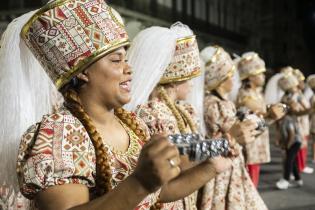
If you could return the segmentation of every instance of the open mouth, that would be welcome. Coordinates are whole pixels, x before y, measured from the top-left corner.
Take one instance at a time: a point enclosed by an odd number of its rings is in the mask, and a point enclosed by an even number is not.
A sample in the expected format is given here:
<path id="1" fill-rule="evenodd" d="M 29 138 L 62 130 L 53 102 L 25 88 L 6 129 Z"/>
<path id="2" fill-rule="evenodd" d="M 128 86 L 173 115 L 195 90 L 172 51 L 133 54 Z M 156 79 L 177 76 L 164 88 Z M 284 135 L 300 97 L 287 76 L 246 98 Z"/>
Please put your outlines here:
<path id="1" fill-rule="evenodd" d="M 120 87 L 126 91 L 129 92 L 131 91 L 131 80 L 126 80 L 128 81 L 125 81 L 121 83 L 120 82 Z"/>

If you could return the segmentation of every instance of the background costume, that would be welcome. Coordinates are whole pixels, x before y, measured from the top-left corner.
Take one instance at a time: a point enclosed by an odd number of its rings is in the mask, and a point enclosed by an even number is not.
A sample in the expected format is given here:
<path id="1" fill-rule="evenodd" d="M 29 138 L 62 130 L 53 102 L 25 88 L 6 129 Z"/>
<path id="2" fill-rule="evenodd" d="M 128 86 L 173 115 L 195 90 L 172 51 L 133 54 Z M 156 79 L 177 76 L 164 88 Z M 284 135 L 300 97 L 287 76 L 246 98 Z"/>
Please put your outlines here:
<path id="1" fill-rule="evenodd" d="M 297 158 L 298 165 L 300 172 L 312 173 L 313 169 L 309 167 L 307 167 L 307 163 L 308 143 L 310 131 L 310 126 L 309 115 L 304 115 L 302 116 L 298 116 L 297 119 L 299 127 L 300 132 L 303 137 L 302 145 L 298 153 Z M 297 99 L 296 100 L 302 105 L 304 109 L 309 109 L 310 107 L 310 102 L 306 97 L 305 92 L 304 94 L 304 89 L 299 89 L 299 90 L 296 95 Z M 298 79 L 299 83 L 303 83 L 303 88 L 304 88 L 305 77 L 301 71 L 297 69 L 292 69 L 293 73 L 296 77 Z"/>
<path id="2" fill-rule="evenodd" d="M 312 146 L 313 154 L 313 163 L 315 160 L 315 115 L 313 112 L 310 116 L 310 138 Z M 309 87 L 313 90 L 315 90 L 315 75 L 310 75 L 307 79 L 307 83 Z M 313 110 L 315 107 L 315 96 L 313 91 L 313 94 L 310 99 L 310 104 Z"/>
<path id="3" fill-rule="evenodd" d="M 269 132 L 267 128 L 261 135 L 259 135 L 255 141 L 251 143 L 246 145 L 245 150 L 245 156 L 247 167 L 248 165 L 249 174 L 257 188 L 259 182 L 260 168 L 260 164 L 270 162 L 270 153 Z M 267 105 L 264 99 L 263 91 L 261 87 L 251 88 L 244 85 L 240 88 L 236 103 L 238 108 L 242 107 L 246 107 L 253 112 L 259 115 L 267 113 Z M 248 53 L 244 53 L 238 63 L 238 70 L 240 75 L 240 79 L 244 81 L 243 82 L 251 76 L 258 75 L 264 73 L 266 70 L 264 61 L 256 53 L 250 52 Z M 250 106 L 251 102 L 255 104 L 255 108 Z"/>
<path id="4" fill-rule="evenodd" d="M 57 88 L 61 89 L 79 73 L 96 61 L 115 49 L 129 45 L 128 36 L 126 32 L 120 15 L 103 1 L 96 0 L 82 1 L 70 0 L 72 1 L 54 1 L 48 4 L 37 12 L 23 17 L 23 21 L 18 19 L 18 26 L 14 27 L 14 35 L 19 36 L 22 27 L 21 37 L 23 41 L 16 37 L 14 41 L 7 40 L 9 36 L 5 36 L 3 49 L 8 49 L 4 43 L 16 43 L 10 50 L 25 50 L 27 54 L 21 53 L 21 63 L 17 63 L 17 67 L 9 69 L 7 73 L 11 83 L 9 87 L 23 95 L 15 95 L 17 101 L 8 98 L 12 103 L 18 105 L 17 119 L 13 118 L 17 124 L 16 128 L 22 130 L 39 120 L 40 122 L 30 127 L 22 137 L 18 153 L 17 170 L 20 188 L 23 195 L 31 200 L 37 193 L 52 186 L 71 183 L 76 184 L 84 184 L 90 189 L 91 199 L 95 198 L 97 192 L 104 192 L 104 189 L 100 188 L 97 181 L 99 175 L 95 172 L 99 170 L 98 161 L 99 157 L 95 151 L 96 147 L 84 124 L 67 109 L 63 107 L 50 114 L 40 117 L 44 112 L 49 113 L 52 108 L 60 99 L 56 93 L 55 88 L 51 88 L 52 82 L 48 82 L 48 77 L 43 76 L 43 71 L 25 45 L 31 50 Z M 124 153 L 117 151 L 104 143 L 104 150 L 108 151 L 107 162 L 109 169 L 109 191 L 115 187 L 133 172 L 142 146 L 149 136 L 145 125 L 134 115 L 122 109 L 116 109 L 115 114 L 129 136 L 130 142 L 128 150 Z M 136 209 L 148 209 L 157 201 L 158 192 L 148 196 L 140 203 Z M 17 85 L 12 81 L 15 76 L 25 76 L 22 81 L 15 77 Z M 21 89 L 20 81 L 29 83 L 22 83 L 26 89 Z"/>
<path id="5" fill-rule="evenodd" d="M 231 142 L 235 141 L 228 133 L 230 129 L 237 120 L 236 113 L 236 109 L 234 103 L 227 98 L 227 95 L 222 95 L 216 91 L 217 87 L 228 78 L 233 76 L 235 69 L 234 63 L 226 52 L 220 47 L 207 47 L 200 53 L 205 63 L 205 92 L 206 92 L 204 100 L 204 115 L 207 131 L 207 136 L 210 138 L 215 138 L 222 137 L 229 138 Z M 246 169 L 244 159 L 242 153 L 242 146 L 237 143 L 234 143 L 239 155 L 233 160 L 231 169 L 223 173 L 219 174 L 205 185 L 202 191 L 202 201 L 201 210 L 236 210 L 238 209 L 259 210 L 268 209 L 259 195 L 252 182 Z"/>
<path id="6" fill-rule="evenodd" d="M 296 157 L 298 153 L 301 146 L 303 136 L 301 132 L 297 117 L 293 113 L 289 113 L 279 122 L 280 140 L 280 145 L 285 151 L 286 155 L 284 159 L 284 168 L 283 179 L 280 179 L 276 184 L 277 188 L 282 189 L 287 189 L 290 185 L 290 176 L 292 172 L 297 183 L 301 186 L 303 185 L 303 181 L 301 179 L 300 172 L 298 168 L 297 158 Z M 295 88 L 297 91 L 297 87 L 299 83 L 297 79 L 292 72 L 288 71 L 283 71 L 282 76 L 279 80 L 278 85 L 285 93 L 280 101 L 291 107 L 292 102 L 299 103 L 295 95 Z M 293 139 L 292 141 L 290 134 L 294 133 Z"/>
<path id="7" fill-rule="evenodd" d="M 152 135 L 164 132 L 168 134 L 189 133 L 197 133 L 198 131 L 194 108 L 189 103 L 181 101 L 173 101 L 168 95 L 163 85 L 189 80 L 200 75 L 201 71 L 198 46 L 196 39 L 191 30 L 185 25 L 179 22 L 172 25 L 170 29 L 159 27 L 152 27 L 144 30 L 136 36 L 128 54 L 129 63 L 135 69 L 132 89 L 132 93 L 135 97 L 126 107 L 131 110 L 136 110 L 137 115 L 146 123 Z M 168 203 L 163 203 L 161 209 L 185 209 L 190 210 L 197 209 L 196 205 L 197 199 L 197 191 L 191 195 L 179 201 Z M 152 96 L 152 92 L 157 95 Z M 157 48 L 151 47 L 157 45 Z"/>

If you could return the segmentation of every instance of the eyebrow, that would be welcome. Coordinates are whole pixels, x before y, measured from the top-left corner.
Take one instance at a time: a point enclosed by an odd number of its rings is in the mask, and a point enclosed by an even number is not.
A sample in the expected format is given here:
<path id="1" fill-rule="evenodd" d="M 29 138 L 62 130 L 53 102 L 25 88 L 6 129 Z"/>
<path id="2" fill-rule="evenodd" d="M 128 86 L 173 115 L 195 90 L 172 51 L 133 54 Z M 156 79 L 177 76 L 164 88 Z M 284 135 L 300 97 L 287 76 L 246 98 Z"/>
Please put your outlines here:
<path id="1" fill-rule="evenodd" d="M 123 56 L 127 53 L 117 52 L 113 52 L 108 55 L 114 55 Z"/>

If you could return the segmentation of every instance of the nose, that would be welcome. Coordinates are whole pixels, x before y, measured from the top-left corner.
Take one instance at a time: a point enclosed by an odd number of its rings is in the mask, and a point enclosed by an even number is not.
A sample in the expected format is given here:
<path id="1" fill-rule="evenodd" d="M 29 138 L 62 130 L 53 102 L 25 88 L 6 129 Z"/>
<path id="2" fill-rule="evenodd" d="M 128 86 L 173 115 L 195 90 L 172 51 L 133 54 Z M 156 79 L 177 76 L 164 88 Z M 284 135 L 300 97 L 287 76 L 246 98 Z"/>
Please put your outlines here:
<path id="1" fill-rule="evenodd" d="M 124 73 L 127 74 L 131 75 L 133 73 L 132 68 L 128 63 L 125 63 L 124 69 Z"/>

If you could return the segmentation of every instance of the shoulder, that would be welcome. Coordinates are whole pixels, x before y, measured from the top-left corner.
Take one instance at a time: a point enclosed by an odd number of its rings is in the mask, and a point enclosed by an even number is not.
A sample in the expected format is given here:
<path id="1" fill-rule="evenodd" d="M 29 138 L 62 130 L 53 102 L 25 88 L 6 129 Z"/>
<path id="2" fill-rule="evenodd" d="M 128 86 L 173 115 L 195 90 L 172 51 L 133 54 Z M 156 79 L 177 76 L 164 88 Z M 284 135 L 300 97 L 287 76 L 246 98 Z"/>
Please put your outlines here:
<path id="1" fill-rule="evenodd" d="M 67 110 L 65 109 L 58 112 L 43 117 L 39 127 L 37 140 L 34 146 L 38 146 L 41 147 L 44 142 L 47 143 L 54 144 L 59 141 L 62 142 L 63 147 L 64 151 L 72 151 L 74 150 L 79 151 L 83 151 L 89 148 L 88 147 L 80 146 L 78 145 L 89 145 L 91 142 L 88 134 L 85 128 L 79 120 L 74 116 Z"/>
<path id="2" fill-rule="evenodd" d="M 84 127 L 79 120 L 70 113 L 70 111 L 64 109 L 57 112 L 48 115 L 44 115 L 41 121 L 29 127 L 22 137 L 21 144 L 26 143 L 26 144 L 30 143 L 31 138 L 29 137 L 34 137 L 33 141 L 33 146 L 40 144 L 44 142 L 48 142 L 52 143 L 53 139 L 64 140 L 62 139 L 71 140 L 67 138 L 75 133 L 77 135 L 76 138 L 79 138 L 83 141 L 88 141 L 89 139 L 88 135 Z"/>
<path id="3" fill-rule="evenodd" d="M 239 90 L 238 95 L 240 97 L 246 95 L 247 95 L 252 91 L 248 88 L 241 87 Z"/>
<path id="4" fill-rule="evenodd" d="M 177 126 L 177 122 L 175 117 L 172 112 L 165 103 L 156 99 L 152 100 L 145 104 L 139 106 L 136 110 L 136 112 L 137 116 L 141 118 L 145 123 L 148 127 L 151 135 L 157 134 L 162 132 L 173 133 L 178 130 Z"/>
<path id="5" fill-rule="evenodd" d="M 211 94 L 212 95 L 209 95 L 205 96 L 204 101 L 205 104 L 209 104 L 216 103 L 220 102 L 222 100 L 220 98 L 216 96 Z"/>
<path id="6" fill-rule="evenodd" d="M 171 114 L 171 112 L 165 103 L 162 102 L 158 100 L 150 100 L 145 104 L 139 105 L 136 110 L 135 112 L 137 115 L 137 116 L 146 121 L 149 120 L 149 121 L 160 117 L 161 113 L 166 113 Z"/>
<path id="7" fill-rule="evenodd" d="M 231 101 L 227 100 L 223 100 L 218 97 L 213 95 L 208 95 L 210 96 L 206 96 L 204 100 L 205 102 L 206 109 L 215 109 L 213 108 L 222 109 L 230 109 L 235 110 L 235 104 Z"/>
<path id="8" fill-rule="evenodd" d="M 41 122 L 31 126 L 22 137 L 18 153 L 17 164 L 18 177 L 21 191 L 26 197 L 31 198 L 38 192 L 51 186 L 60 185 L 70 183 L 84 184 L 89 187 L 94 186 L 95 160 L 95 150 L 87 132 L 84 127 L 77 118 L 72 115 L 68 110 L 63 110 L 52 114 L 43 116 Z"/>
<path id="9" fill-rule="evenodd" d="M 249 100 L 250 98 L 250 100 L 255 99 L 255 95 L 257 94 L 255 91 L 250 88 L 244 89 L 244 88 L 240 90 L 239 95 L 239 99 L 243 101 L 245 100 Z"/>
<path id="10" fill-rule="evenodd" d="M 195 107 L 191 104 L 187 102 L 183 101 L 177 101 L 177 105 L 180 106 L 192 116 L 195 116 L 196 115 L 196 111 Z"/>

